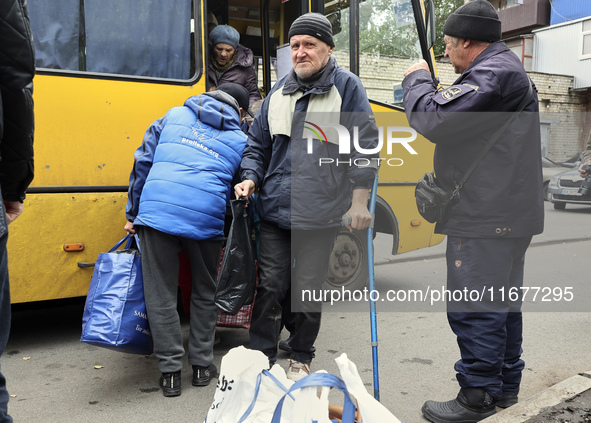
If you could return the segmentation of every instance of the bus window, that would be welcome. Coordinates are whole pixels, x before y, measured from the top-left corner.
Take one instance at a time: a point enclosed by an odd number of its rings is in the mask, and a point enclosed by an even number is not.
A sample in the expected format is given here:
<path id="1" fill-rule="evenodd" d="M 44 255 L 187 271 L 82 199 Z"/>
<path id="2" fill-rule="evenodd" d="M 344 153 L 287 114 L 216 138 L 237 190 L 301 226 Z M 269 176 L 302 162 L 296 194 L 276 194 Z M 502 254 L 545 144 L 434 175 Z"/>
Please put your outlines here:
<path id="1" fill-rule="evenodd" d="M 73 70 L 79 69 L 80 27 L 80 0 L 29 0 L 28 4 L 32 33 L 33 31 L 36 56 L 36 67 L 43 68 Z"/>
<path id="2" fill-rule="evenodd" d="M 396 73 L 391 69 L 406 69 L 422 57 L 420 43 L 411 0 L 397 0 L 393 1 L 375 0 L 364 0 L 359 3 L 359 26 L 358 30 L 359 50 L 359 76 L 367 90 L 370 98 L 390 104 L 395 102 L 396 88 L 403 78 L 402 72 Z M 348 1 L 338 1 L 332 0 L 325 3 L 325 13 L 333 25 L 333 30 L 340 28 L 340 32 L 334 36 L 336 47 L 335 54 L 340 65 L 349 69 L 350 55 L 350 10 Z M 381 76 L 376 79 L 376 74 Z"/>
<path id="3" fill-rule="evenodd" d="M 36 66 L 40 68 L 59 69 L 101 73 L 189 80 L 191 68 L 191 0 L 169 0 L 165 2 L 154 0 L 144 0 L 140 3 L 130 0 L 29 0 L 29 10 L 36 51 Z"/>

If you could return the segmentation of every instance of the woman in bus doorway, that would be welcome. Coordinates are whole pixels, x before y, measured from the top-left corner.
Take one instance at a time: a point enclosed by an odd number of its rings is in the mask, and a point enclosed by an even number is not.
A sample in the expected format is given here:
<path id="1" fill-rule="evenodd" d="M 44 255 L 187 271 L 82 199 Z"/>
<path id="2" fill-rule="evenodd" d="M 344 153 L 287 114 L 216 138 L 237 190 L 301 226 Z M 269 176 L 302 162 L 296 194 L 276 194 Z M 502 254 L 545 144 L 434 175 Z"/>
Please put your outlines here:
<path id="1" fill-rule="evenodd" d="M 209 35 L 212 47 L 208 72 L 208 79 L 210 90 L 214 90 L 215 88 L 223 83 L 230 82 L 245 86 L 249 92 L 249 105 L 262 98 L 257 86 L 257 77 L 253 65 L 253 52 L 249 49 L 239 44 L 240 36 L 237 30 L 228 25 L 218 25 L 211 31 Z"/>

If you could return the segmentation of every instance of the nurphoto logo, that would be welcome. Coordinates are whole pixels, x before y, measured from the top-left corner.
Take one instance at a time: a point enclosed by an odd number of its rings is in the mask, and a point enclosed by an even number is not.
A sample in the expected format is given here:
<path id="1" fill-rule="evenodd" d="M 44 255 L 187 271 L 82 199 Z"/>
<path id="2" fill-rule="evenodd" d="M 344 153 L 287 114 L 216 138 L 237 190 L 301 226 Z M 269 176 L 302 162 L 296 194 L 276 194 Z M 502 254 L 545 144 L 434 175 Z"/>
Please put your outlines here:
<path id="1" fill-rule="evenodd" d="M 417 132 L 413 129 L 409 127 L 400 127 L 396 126 L 386 127 L 378 127 L 378 141 L 376 146 L 372 148 L 363 148 L 359 142 L 359 126 L 352 126 L 352 135 L 348 128 L 340 124 L 330 123 L 316 124 L 308 121 L 304 121 L 304 137 L 307 141 L 307 154 L 313 154 L 313 148 L 314 140 L 318 140 L 321 144 L 328 143 L 339 145 L 338 151 L 339 155 L 346 155 L 351 154 L 351 145 L 358 152 L 362 154 L 372 155 L 381 151 L 385 141 L 387 149 L 387 157 L 374 158 L 370 159 L 366 158 L 360 158 L 353 160 L 340 160 L 337 158 L 323 157 L 319 159 L 319 165 L 327 164 L 346 165 L 369 166 L 372 161 L 377 161 L 377 165 L 385 164 L 392 166 L 402 166 L 404 162 L 401 158 L 389 157 L 393 154 L 394 146 L 399 145 L 412 155 L 418 154 L 410 144 L 417 138 Z M 406 136 L 398 136 L 401 134 L 409 134 Z M 328 133 L 337 135 L 327 136 Z M 351 138 L 354 142 L 351 144 Z"/>

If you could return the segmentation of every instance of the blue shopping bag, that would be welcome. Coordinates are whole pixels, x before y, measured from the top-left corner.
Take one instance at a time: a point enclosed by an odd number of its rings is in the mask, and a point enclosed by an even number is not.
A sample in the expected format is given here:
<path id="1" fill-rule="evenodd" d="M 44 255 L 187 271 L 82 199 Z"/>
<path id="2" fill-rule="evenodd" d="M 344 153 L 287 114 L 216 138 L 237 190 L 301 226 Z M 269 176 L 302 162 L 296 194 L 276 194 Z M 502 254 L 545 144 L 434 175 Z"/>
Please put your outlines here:
<path id="1" fill-rule="evenodd" d="M 144 297 L 141 261 L 141 252 L 137 235 L 132 238 L 130 233 L 106 253 L 99 254 L 95 266 L 86 301 L 82 322 L 82 330 L 81 341 L 93 345 L 128 353 L 150 355 L 153 351 L 153 345 L 148 323 Z M 124 249 L 117 250 L 126 240 L 127 244 Z M 135 239 L 136 248 L 132 248 L 132 239 Z"/>

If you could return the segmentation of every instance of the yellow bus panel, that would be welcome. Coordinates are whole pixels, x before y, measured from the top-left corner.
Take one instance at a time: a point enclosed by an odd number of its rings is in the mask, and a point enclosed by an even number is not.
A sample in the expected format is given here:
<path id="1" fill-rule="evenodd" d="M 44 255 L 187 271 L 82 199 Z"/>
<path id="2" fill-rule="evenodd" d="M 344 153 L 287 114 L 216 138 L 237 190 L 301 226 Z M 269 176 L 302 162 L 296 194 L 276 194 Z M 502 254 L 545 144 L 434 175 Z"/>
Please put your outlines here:
<path id="1" fill-rule="evenodd" d="M 28 194 L 24 204 L 24 212 L 9 228 L 8 252 L 11 293 L 11 303 L 17 303 L 83 296 L 87 294 L 94 267 L 79 267 L 78 263 L 94 263 L 99 253 L 107 251 L 127 234 L 123 228 L 126 221 L 124 213 L 127 199 L 127 193 L 66 193 L 62 194 Z M 83 251 L 65 251 L 63 245 L 81 242 L 84 246 Z"/>
<path id="2" fill-rule="evenodd" d="M 182 105 L 186 99 L 205 90 L 204 82 L 191 86 L 183 86 L 157 83 L 47 75 L 39 74 L 34 79 L 34 94 L 36 123 L 35 136 L 35 178 L 30 187 L 96 186 L 127 185 L 133 160 L 133 152 L 138 148 L 149 125 L 162 116 L 172 107 Z"/>

